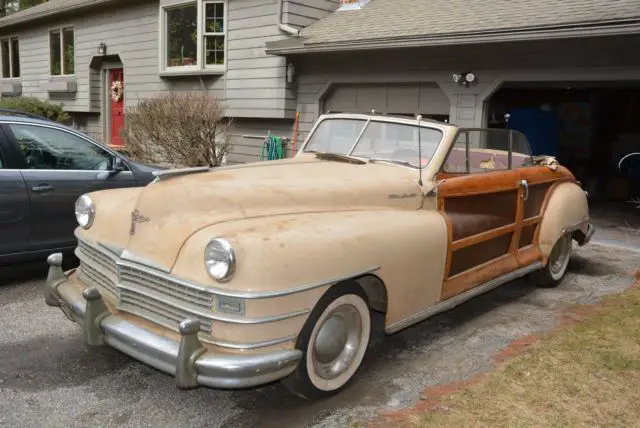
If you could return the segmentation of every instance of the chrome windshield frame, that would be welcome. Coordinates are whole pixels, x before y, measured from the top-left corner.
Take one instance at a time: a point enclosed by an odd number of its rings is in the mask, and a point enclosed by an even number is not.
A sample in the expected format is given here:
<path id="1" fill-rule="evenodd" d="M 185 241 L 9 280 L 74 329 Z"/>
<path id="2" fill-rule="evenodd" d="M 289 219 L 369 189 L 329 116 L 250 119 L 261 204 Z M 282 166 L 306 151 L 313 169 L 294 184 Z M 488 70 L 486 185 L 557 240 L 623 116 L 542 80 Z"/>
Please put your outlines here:
<path id="1" fill-rule="evenodd" d="M 371 159 L 352 155 L 371 122 L 379 122 L 406 125 L 414 126 L 418 128 L 428 128 L 440 131 L 442 136 L 435 151 L 436 153 L 441 147 L 448 128 L 453 126 L 423 119 L 419 122 L 415 119 L 373 115 L 371 114 L 347 113 L 332 113 L 321 115 L 317 120 L 297 153 L 297 154 L 312 153 L 306 150 L 317 129 L 324 121 L 340 119 L 349 119 L 357 121 L 365 121 L 362 129 L 348 152 L 340 155 L 362 160 L 368 163 Z M 418 170 L 428 168 L 428 164 L 424 166 L 413 166 L 401 165 L 390 159 L 386 161 L 378 158 L 377 162 L 384 162 L 398 166 Z"/>

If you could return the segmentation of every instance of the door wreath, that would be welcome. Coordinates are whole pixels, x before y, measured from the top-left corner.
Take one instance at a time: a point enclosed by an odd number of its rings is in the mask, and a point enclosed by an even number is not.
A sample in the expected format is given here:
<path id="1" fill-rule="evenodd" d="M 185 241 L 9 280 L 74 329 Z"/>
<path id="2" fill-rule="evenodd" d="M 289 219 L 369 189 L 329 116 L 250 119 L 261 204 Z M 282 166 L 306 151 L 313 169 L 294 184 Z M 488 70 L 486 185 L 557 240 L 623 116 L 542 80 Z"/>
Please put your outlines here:
<path id="1" fill-rule="evenodd" d="M 122 99 L 123 95 L 123 85 L 121 81 L 117 80 L 112 83 L 111 88 L 111 95 L 112 99 L 114 102 L 118 102 Z"/>

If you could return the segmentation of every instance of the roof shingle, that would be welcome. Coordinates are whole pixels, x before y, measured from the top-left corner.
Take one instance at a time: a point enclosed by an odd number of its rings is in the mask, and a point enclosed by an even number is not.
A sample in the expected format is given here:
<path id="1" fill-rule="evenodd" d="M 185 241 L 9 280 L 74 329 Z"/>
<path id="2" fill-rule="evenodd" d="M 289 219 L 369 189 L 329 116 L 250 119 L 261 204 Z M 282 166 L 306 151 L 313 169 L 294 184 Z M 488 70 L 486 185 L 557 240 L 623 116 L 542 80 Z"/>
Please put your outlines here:
<path id="1" fill-rule="evenodd" d="M 335 12 L 304 29 L 301 34 L 306 46 L 315 44 L 336 43 L 343 41 L 365 41 L 369 40 L 410 38 L 421 36 L 432 36 L 506 30 L 514 32 L 527 29 L 560 26 L 571 26 L 621 21 L 640 17 L 640 0 L 438 0 L 372 0 L 360 10 Z"/>

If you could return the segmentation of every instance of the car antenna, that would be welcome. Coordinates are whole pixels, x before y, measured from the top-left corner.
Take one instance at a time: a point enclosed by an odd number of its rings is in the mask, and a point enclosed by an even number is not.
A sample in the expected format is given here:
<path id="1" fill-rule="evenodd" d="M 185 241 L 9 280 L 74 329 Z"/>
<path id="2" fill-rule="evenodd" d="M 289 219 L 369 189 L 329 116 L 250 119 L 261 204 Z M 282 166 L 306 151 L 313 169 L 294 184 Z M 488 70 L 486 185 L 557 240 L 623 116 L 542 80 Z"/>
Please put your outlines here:
<path id="1" fill-rule="evenodd" d="M 419 158 L 418 162 L 419 174 L 419 180 L 418 184 L 421 186 L 423 185 L 422 178 L 422 161 L 421 163 L 422 158 L 421 153 L 421 124 L 422 116 L 418 114 L 416 118 L 418 123 L 418 150 Z"/>

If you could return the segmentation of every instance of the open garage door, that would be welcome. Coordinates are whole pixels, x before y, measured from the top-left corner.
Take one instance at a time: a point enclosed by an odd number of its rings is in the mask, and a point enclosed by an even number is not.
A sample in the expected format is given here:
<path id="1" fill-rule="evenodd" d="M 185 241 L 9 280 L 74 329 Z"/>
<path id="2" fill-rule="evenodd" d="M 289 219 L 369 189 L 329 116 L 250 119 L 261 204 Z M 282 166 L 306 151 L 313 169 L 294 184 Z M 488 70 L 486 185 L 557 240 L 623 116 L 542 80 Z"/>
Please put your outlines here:
<path id="1" fill-rule="evenodd" d="M 631 198 L 640 196 L 640 155 L 631 158 L 623 164 L 623 171 L 618 170 L 618 163 L 627 153 L 640 152 L 640 81 L 634 82 L 558 82 L 512 83 L 506 84 L 489 100 L 488 123 L 490 127 L 515 129 L 521 131 L 530 141 L 534 154 L 546 154 L 556 156 L 560 162 L 571 169 L 589 192 L 591 204 L 605 203 L 626 205 Z"/>
<path id="2" fill-rule="evenodd" d="M 423 117 L 448 122 L 450 109 L 449 99 L 436 83 L 423 83 L 421 84 L 347 84 L 334 86 L 325 99 L 324 104 L 324 112 L 370 113 L 372 109 L 379 113 L 393 115 L 414 116 L 420 113 Z"/>

